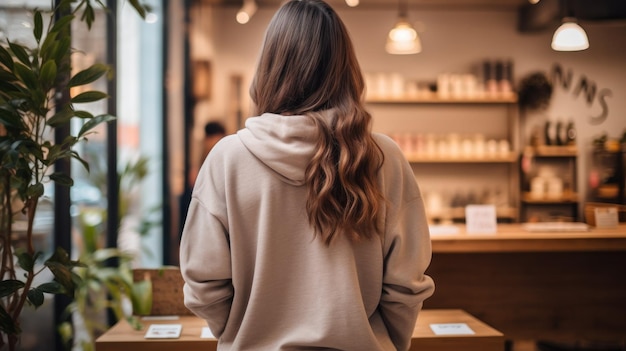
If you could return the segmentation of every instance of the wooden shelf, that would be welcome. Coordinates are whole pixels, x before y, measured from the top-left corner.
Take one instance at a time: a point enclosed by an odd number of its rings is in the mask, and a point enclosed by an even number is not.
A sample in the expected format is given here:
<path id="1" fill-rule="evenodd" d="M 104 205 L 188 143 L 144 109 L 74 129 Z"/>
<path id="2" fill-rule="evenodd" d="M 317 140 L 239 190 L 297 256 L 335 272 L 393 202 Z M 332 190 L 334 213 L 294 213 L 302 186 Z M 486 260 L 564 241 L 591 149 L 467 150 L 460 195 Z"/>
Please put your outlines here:
<path id="1" fill-rule="evenodd" d="M 574 204 L 579 202 L 579 198 L 577 193 L 565 193 L 560 197 L 544 197 L 540 198 L 534 197 L 530 192 L 526 192 L 522 194 L 522 200 L 524 203 L 531 204 Z"/>
<path id="2" fill-rule="evenodd" d="M 444 213 L 439 215 L 429 215 L 428 217 L 432 219 L 450 219 L 454 220 L 461 219 L 465 219 L 465 210 L 464 206 L 459 208 L 450 208 L 444 211 Z M 502 219 L 517 219 L 518 215 L 518 209 L 514 207 L 496 207 L 496 217 Z"/>
<path id="3" fill-rule="evenodd" d="M 515 152 L 511 152 L 505 155 L 498 155 L 478 157 L 464 156 L 436 156 L 414 155 L 405 155 L 406 159 L 411 163 L 513 163 L 517 162 L 518 157 Z"/>
<path id="4" fill-rule="evenodd" d="M 409 104 L 413 103 L 436 104 L 440 103 L 443 104 L 512 104 L 517 103 L 517 96 L 515 93 L 495 95 L 496 96 L 486 95 L 471 97 L 441 97 L 434 93 L 430 94 L 421 94 L 413 96 L 383 97 L 366 97 L 366 103 L 404 103 Z"/>
<path id="5" fill-rule="evenodd" d="M 545 145 L 541 145 L 536 147 L 527 147 L 525 152 L 532 154 L 533 156 L 546 157 L 576 157 L 578 154 L 578 150 L 575 145 L 567 146 L 557 146 Z"/>

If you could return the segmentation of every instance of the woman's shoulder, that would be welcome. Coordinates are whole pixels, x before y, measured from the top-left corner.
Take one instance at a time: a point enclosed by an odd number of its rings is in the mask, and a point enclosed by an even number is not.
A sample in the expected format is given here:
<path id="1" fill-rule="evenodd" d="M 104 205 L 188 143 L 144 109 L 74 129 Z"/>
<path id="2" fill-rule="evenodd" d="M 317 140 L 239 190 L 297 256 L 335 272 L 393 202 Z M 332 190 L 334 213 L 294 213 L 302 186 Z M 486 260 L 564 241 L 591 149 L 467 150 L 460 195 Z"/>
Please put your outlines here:
<path id="1" fill-rule="evenodd" d="M 373 138 L 384 154 L 385 158 L 391 157 L 395 159 L 405 160 L 404 155 L 401 150 L 393 139 L 386 135 L 381 133 L 372 133 Z"/>
<path id="2" fill-rule="evenodd" d="M 244 146 L 239 139 L 236 134 L 229 134 L 220 139 L 214 146 L 210 154 L 226 156 L 231 156 L 236 153 L 240 152 L 239 149 Z"/>

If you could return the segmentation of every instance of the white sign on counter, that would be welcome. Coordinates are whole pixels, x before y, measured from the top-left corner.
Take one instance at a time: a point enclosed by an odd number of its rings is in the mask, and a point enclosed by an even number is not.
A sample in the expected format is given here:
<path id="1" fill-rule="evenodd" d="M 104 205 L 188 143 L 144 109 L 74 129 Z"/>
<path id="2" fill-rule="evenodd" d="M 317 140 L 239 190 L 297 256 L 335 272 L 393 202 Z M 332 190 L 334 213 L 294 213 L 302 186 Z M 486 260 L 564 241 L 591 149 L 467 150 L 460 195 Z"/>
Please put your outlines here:
<path id="1" fill-rule="evenodd" d="M 446 323 L 444 324 L 430 324 L 431 329 L 435 335 L 472 335 L 476 333 L 465 323 Z"/>
<path id="2" fill-rule="evenodd" d="M 494 205 L 469 205 L 465 207 L 466 221 L 466 232 L 469 234 L 495 234 L 497 231 L 497 222 L 496 209 Z"/>

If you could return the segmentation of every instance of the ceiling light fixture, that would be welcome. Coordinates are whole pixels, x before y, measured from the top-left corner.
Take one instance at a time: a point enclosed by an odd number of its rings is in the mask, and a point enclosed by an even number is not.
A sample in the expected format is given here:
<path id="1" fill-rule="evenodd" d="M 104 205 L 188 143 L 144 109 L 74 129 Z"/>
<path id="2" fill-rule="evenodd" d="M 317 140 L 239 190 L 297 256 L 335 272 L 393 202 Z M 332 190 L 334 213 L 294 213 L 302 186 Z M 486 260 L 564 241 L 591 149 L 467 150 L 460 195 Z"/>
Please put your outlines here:
<path id="1" fill-rule="evenodd" d="M 236 17 L 237 22 L 241 24 L 245 24 L 249 22 L 249 21 L 255 13 L 257 9 L 257 5 L 255 1 L 256 0 L 244 0 L 242 8 L 237 12 Z"/>
<path id="2" fill-rule="evenodd" d="M 576 23 L 576 19 L 569 13 L 568 2 L 567 0 L 562 0 L 561 4 L 563 12 L 563 23 L 558 27 L 554 33 L 551 45 L 552 49 L 556 51 L 579 51 L 587 49 L 589 46 L 589 42 L 586 33 L 582 27 Z"/>
<path id="3" fill-rule="evenodd" d="M 400 55 L 407 54 L 415 54 L 421 52 L 422 48 L 420 39 L 415 29 L 408 20 L 408 0 L 399 0 L 399 13 L 398 20 L 393 28 L 389 32 L 385 48 L 387 53 Z"/>
<path id="4" fill-rule="evenodd" d="M 358 6 L 360 1 L 358 0 L 345 0 L 346 4 L 350 7 L 354 7 Z"/>
<path id="5" fill-rule="evenodd" d="M 575 19 L 571 18 L 564 18 L 563 23 L 554 33 L 551 45 L 552 49 L 556 51 L 580 51 L 589 48 L 589 42 L 586 33 L 582 27 L 575 22 Z"/>

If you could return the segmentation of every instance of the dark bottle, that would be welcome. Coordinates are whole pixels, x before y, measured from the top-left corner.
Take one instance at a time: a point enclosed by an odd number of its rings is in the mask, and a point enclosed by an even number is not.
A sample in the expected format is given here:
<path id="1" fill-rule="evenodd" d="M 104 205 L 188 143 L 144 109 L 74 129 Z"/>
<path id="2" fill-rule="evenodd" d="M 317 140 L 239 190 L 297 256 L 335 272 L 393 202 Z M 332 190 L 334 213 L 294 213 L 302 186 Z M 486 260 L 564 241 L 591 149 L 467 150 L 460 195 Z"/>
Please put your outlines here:
<path id="1" fill-rule="evenodd" d="M 576 140 L 577 134 L 573 121 L 570 121 L 567 126 L 566 131 L 566 144 L 569 145 L 574 145 L 576 144 Z"/>
<path id="2" fill-rule="evenodd" d="M 560 146 L 565 145 L 567 141 L 567 137 L 566 130 L 562 122 L 558 121 L 556 125 L 556 133 L 555 131 L 556 139 L 556 144 Z"/>
<path id="3" fill-rule="evenodd" d="M 554 138 L 552 130 L 552 124 L 550 121 L 546 121 L 544 129 L 544 137 L 545 145 L 554 145 L 556 141 Z"/>

